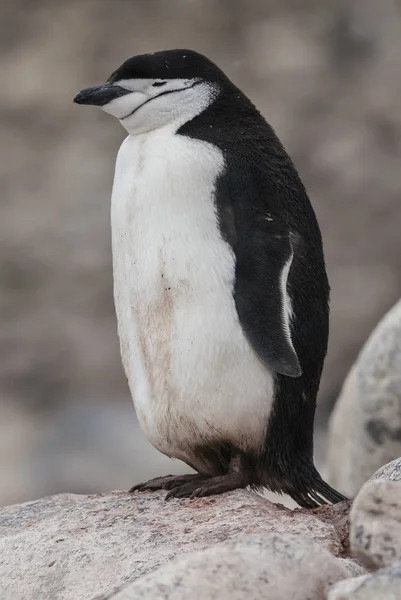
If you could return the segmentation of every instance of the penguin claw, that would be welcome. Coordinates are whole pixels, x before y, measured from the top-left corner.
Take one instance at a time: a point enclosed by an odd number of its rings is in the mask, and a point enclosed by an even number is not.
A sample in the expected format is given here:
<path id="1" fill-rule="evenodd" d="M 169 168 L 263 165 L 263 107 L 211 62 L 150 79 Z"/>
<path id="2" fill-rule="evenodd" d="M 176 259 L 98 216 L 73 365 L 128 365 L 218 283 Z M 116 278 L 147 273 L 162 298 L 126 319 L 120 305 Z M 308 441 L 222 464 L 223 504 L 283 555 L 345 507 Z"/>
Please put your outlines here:
<path id="1" fill-rule="evenodd" d="M 166 497 L 166 500 L 173 498 L 194 498 L 205 497 L 219 494 L 239 488 L 247 487 L 248 484 L 246 480 L 242 477 L 240 473 L 230 473 L 225 475 L 209 478 L 199 476 L 197 479 L 176 487 L 169 492 Z"/>
<path id="2" fill-rule="evenodd" d="M 238 488 L 245 487 L 245 486 L 229 481 L 214 483 L 211 481 L 209 482 L 205 482 L 205 484 L 198 488 L 193 491 L 191 495 L 191 498 L 207 497 L 208 496 L 221 494 Z"/>
<path id="3" fill-rule="evenodd" d="M 132 493 L 136 491 L 143 491 L 153 489 L 162 489 L 163 482 L 172 477 L 175 477 L 172 475 L 168 475 L 166 476 L 158 477 L 151 479 L 146 482 L 143 482 L 135 485 L 129 489 L 129 493 Z"/>
<path id="4" fill-rule="evenodd" d="M 146 482 L 138 484 L 129 489 L 129 493 L 132 493 L 136 491 L 142 492 L 148 490 L 172 490 L 178 487 L 182 487 L 189 482 L 192 482 L 192 480 L 196 480 L 197 485 L 199 485 L 199 479 L 203 479 L 205 478 L 198 474 L 186 474 L 184 475 L 170 475 L 159 477 L 154 478 Z"/>
<path id="5" fill-rule="evenodd" d="M 188 475 L 176 476 L 169 481 L 166 482 L 163 486 L 163 490 L 172 490 L 176 488 L 181 487 L 185 484 L 188 484 L 192 482 L 198 483 L 204 479 L 201 475 L 196 474 Z"/>
<path id="6" fill-rule="evenodd" d="M 212 488 L 207 488 L 206 486 L 202 486 L 193 491 L 190 497 L 193 499 L 198 497 L 202 497 L 213 494 L 214 493 L 209 490 Z"/>
<path id="7" fill-rule="evenodd" d="M 199 488 L 200 483 L 206 480 L 206 477 L 199 475 L 195 480 L 195 478 L 191 481 L 184 483 L 179 484 L 170 489 L 170 490 L 164 499 L 168 500 L 174 498 L 188 498 L 192 497 L 192 493 Z"/>

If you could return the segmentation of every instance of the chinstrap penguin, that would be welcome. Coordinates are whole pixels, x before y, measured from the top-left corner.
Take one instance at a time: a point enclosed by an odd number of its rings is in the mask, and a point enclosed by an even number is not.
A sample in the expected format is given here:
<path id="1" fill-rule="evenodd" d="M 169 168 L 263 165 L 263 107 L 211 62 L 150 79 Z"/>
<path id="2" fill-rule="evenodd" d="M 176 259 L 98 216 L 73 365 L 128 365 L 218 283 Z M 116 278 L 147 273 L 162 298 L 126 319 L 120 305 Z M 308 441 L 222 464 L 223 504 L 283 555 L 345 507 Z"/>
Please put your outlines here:
<path id="1" fill-rule="evenodd" d="M 191 50 L 171 50 L 136 56 L 125 61 L 103 84 L 80 91 L 73 101 L 79 104 L 97 105 L 118 119 L 128 132 L 117 156 L 111 206 L 114 294 L 122 359 L 140 425 L 153 446 L 168 456 L 181 459 L 198 473 L 189 475 L 160 477 L 132 488 L 140 490 L 161 488 L 169 490 L 168 497 L 191 497 L 211 495 L 248 485 L 290 495 L 301 506 L 311 508 L 325 503 L 342 501 L 344 497 L 322 480 L 313 463 L 313 430 L 316 401 L 328 341 L 329 291 L 319 227 L 305 188 L 275 132 L 250 101 L 211 60 Z"/>

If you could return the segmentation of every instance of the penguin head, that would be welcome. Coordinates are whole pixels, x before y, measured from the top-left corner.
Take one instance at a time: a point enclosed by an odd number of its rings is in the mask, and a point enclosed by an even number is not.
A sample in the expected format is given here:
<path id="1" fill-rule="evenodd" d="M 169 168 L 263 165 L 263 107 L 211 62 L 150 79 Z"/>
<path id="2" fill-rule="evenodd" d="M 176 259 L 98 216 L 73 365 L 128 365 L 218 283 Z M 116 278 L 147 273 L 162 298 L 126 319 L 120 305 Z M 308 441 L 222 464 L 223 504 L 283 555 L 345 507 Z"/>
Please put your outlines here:
<path id="1" fill-rule="evenodd" d="M 218 96 L 222 86 L 229 81 L 222 71 L 211 61 L 197 52 L 189 50 L 170 50 L 135 56 L 126 60 L 108 79 L 104 84 L 82 90 L 74 98 L 74 103 L 99 106 L 106 112 L 116 117 L 130 134 L 141 133 L 171 124 L 179 126 L 203 111 Z"/>

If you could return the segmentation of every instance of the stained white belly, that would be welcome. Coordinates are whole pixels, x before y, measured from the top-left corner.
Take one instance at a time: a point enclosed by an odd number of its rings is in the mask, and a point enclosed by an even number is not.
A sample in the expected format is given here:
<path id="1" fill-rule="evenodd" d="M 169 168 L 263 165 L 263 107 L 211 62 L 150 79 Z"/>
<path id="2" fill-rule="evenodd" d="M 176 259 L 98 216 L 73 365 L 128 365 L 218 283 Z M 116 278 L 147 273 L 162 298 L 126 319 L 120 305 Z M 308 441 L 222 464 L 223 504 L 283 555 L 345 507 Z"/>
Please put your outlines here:
<path id="1" fill-rule="evenodd" d="M 228 441 L 245 450 L 257 449 L 264 435 L 272 403 L 273 381 L 271 372 L 260 361 L 246 340 L 239 323 L 232 294 L 235 262 L 231 249 L 219 233 L 213 200 L 214 184 L 223 167 L 222 155 L 215 146 L 176 135 L 168 128 L 130 137 L 123 142 L 118 155 L 112 199 L 112 234 L 115 301 L 122 358 L 140 424 L 151 443 L 165 454 L 186 460 L 194 446 L 211 442 Z"/>

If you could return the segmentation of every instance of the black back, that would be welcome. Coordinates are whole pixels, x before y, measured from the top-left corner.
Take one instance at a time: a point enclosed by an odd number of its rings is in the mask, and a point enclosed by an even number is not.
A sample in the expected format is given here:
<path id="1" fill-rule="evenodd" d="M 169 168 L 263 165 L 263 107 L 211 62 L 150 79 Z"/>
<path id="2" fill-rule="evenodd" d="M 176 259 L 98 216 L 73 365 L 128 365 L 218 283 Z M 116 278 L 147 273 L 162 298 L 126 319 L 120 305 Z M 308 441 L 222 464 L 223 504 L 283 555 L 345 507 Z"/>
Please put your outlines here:
<path id="1" fill-rule="evenodd" d="M 319 477 L 313 466 L 313 425 L 317 394 L 328 343 L 329 292 L 320 231 L 314 212 L 305 189 L 293 164 L 273 130 L 245 95 L 228 80 L 222 82 L 220 95 L 205 111 L 179 129 L 178 134 L 210 142 L 222 150 L 226 163 L 226 169 L 217 183 L 216 200 L 222 234 L 234 250 L 236 257 L 236 279 L 234 293 L 237 309 L 242 325 L 250 338 L 249 330 L 258 326 L 262 335 L 269 334 L 265 313 L 277 288 L 276 274 L 272 268 L 272 257 L 288 252 L 287 240 L 294 253 L 287 284 L 292 303 L 293 315 L 291 327 L 291 336 L 302 372 L 300 377 L 290 377 L 279 373 L 275 373 L 275 394 L 273 410 L 266 434 L 266 445 L 261 451 L 260 462 L 261 478 L 270 489 L 285 491 L 303 505 L 308 505 L 306 495 L 312 481 Z M 257 300 L 253 304 L 253 312 L 245 323 L 241 316 L 241 308 L 252 298 Z M 261 355 L 260 349 L 253 339 L 254 349 Z M 270 245 L 275 238 L 278 245 Z"/>

